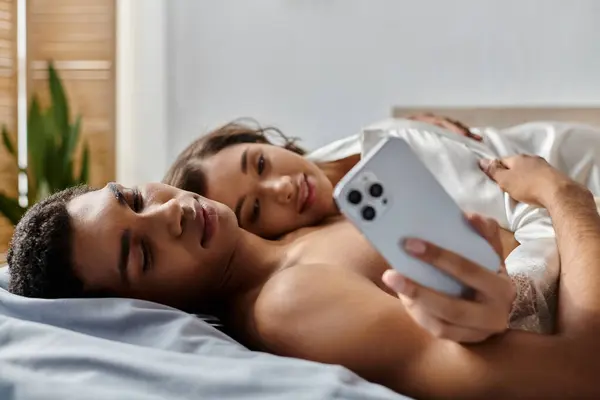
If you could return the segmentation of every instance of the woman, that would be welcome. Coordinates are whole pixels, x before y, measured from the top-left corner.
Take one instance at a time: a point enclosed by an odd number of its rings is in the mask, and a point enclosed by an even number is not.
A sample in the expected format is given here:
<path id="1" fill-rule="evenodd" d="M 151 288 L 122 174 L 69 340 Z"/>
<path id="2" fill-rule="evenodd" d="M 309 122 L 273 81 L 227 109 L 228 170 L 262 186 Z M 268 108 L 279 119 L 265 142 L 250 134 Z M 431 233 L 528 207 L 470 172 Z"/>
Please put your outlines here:
<path id="1" fill-rule="evenodd" d="M 278 238 L 287 232 L 322 223 L 339 214 L 332 198 L 333 186 L 355 165 L 365 147 L 372 146 L 379 137 L 395 132 L 407 140 L 464 211 L 478 212 L 495 219 L 502 226 L 501 239 L 505 250 L 521 245 L 506 258 L 507 268 L 518 288 L 519 301 L 511 314 L 511 327 L 543 332 L 552 331 L 553 304 L 559 266 L 556 260 L 554 232 L 547 214 L 538 208 L 525 204 L 512 202 L 477 168 L 477 160 L 483 156 L 491 158 L 519 153 L 539 153 L 594 190 L 599 189 L 593 173 L 586 177 L 577 172 L 586 167 L 579 161 L 586 158 L 566 157 L 576 153 L 568 145 L 574 141 L 584 141 L 586 148 L 593 149 L 590 143 L 600 144 L 587 129 L 557 134 L 557 128 L 533 127 L 527 131 L 530 142 L 540 144 L 538 149 L 530 149 L 518 129 L 500 133 L 485 131 L 486 145 L 461 124 L 425 114 L 407 125 L 397 120 L 387 121 L 367 128 L 361 138 L 351 137 L 337 142 L 306 157 L 296 143 L 274 128 L 261 129 L 233 122 L 192 143 L 178 158 L 165 177 L 166 183 L 216 199 L 234 209 L 241 227 L 266 238 Z M 277 134 L 284 142 L 282 147 L 271 145 L 268 134 Z"/>
<path id="2" fill-rule="evenodd" d="M 255 126 L 252 122 L 234 121 L 193 142 L 180 154 L 163 179 L 165 183 L 201 194 L 207 193 L 209 197 L 222 201 L 240 213 L 240 222 L 245 229 L 262 237 L 269 238 L 276 238 L 300 228 L 320 223 L 328 217 L 338 215 L 339 211 L 332 200 L 333 187 L 360 159 L 358 152 L 350 150 L 350 154 L 342 154 L 339 158 L 322 162 L 312 162 L 316 157 L 309 157 L 305 160 L 293 155 L 306 156 L 306 151 L 297 145 L 295 138 L 289 138 L 276 128 Z M 290 179 L 299 179 L 299 174 L 303 173 L 306 177 L 306 185 L 312 187 L 315 197 L 311 203 L 302 213 L 295 212 L 293 205 L 284 201 L 282 205 L 276 190 L 292 190 L 294 182 L 272 182 L 264 188 L 265 198 L 260 200 L 258 195 L 252 196 L 250 206 L 244 201 L 240 209 L 239 199 L 232 199 L 231 185 L 225 182 L 232 181 L 243 183 L 245 179 L 234 172 L 244 172 L 245 176 L 248 164 L 259 175 L 263 174 L 262 169 L 268 164 L 264 154 L 255 154 L 258 149 L 250 154 L 251 158 L 248 162 L 248 153 L 237 153 L 229 154 L 220 152 L 239 144 L 250 144 L 271 145 L 275 143 L 268 136 L 284 141 L 280 148 L 288 151 L 279 153 L 279 148 L 267 148 L 278 152 L 274 156 L 282 161 L 276 165 L 278 176 L 291 175 Z M 468 129 L 458 122 L 426 114 L 411 119 L 432 123 L 462 135 L 481 140 L 478 136 L 471 134 Z M 227 170 L 222 176 L 218 172 L 223 165 L 220 159 L 231 159 L 238 171 Z M 223 180 L 219 186 L 211 183 Z M 266 214 L 260 217 L 262 209 Z M 211 157 L 218 155 L 217 159 Z"/>

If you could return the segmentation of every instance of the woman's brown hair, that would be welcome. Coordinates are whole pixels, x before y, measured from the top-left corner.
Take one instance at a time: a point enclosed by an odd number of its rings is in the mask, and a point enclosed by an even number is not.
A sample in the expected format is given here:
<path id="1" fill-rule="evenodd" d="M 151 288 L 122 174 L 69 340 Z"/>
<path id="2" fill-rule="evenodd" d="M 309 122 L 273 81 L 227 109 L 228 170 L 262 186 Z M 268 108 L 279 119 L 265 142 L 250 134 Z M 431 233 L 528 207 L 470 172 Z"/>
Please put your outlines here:
<path id="1" fill-rule="evenodd" d="M 205 176 L 201 166 L 202 161 L 228 147 L 244 143 L 256 143 L 276 145 L 270 137 L 284 141 L 280 146 L 300 155 L 306 155 L 305 150 L 296 145 L 297 138 L 292 138 L 287 136 L 276 127 L 261 127 L 256 121 L 249 119 L 238 119 L 216 129 L 192 142 L 186 149 L 181 152 L 164 177 L 163 182 L 175 187 L 202 195 L 206 192 Z"/>

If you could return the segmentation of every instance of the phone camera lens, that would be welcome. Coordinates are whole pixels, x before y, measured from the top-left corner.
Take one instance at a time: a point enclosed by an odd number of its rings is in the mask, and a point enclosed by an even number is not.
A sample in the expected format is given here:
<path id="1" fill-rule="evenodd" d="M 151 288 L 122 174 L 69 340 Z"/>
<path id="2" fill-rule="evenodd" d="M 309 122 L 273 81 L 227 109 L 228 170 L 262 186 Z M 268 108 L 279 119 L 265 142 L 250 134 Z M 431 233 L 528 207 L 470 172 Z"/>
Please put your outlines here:
<path id="1" fill-rule="evenodd" d="M 375 183 L 371 185 L 369 189 L 369 192 L 372 197 L 376 198 L 380 197 L 383 193 L 383 189 L 382 185 L 378 183 Z"/>
<path id="2" fill-rule="evenodd" d="M 362 200 L 362 195 L 359 191 L 355 190 L 351 190 L 348 194 L 348 201 L 352 204 L 356 205 L 360 203 Z"/>
<path id="3" fill-rule="evenodd" d="M 362 215 L 363 219 L 367 221 L 371 221 L 375 218 L 376 214 L 376 213 L 375 209 L 371 206 L 365 206 L 362 210 Z"/>

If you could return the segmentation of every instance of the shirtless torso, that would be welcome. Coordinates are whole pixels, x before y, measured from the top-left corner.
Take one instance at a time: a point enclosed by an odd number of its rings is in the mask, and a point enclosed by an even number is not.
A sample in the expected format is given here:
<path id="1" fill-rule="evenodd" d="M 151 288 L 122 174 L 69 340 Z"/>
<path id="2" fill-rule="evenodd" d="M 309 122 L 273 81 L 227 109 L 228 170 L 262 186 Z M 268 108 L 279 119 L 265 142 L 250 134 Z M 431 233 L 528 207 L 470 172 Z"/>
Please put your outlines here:
<path id="1" fill-rule="evenodd" d="M 323 264 L 353 272 L 376 284 L 380 289 L 395 296 L 381 281 L 381 277 L 384 271 L 390 267 L 383 258 L 359 232 L 352 224 L 342 217 L 329 218 L 322 226 L 304 228 L 286 236 L 282 241 L 290 248 L 287 252 L 289 256 L 288 266 L 301 266 Z M 518 245 L 512 233 L 501 229 L 501 237 L 503 242 L 504 258 Z"/>
<path id="2" fill-rule="evenodd" d="M 389 268 L 388 264 L 352 224 L 342 217 L 328 219 L 322 226 L 301 229 L 285 237 L 283 243 L 288 243 L 291 249 L 290 254 L 293 261 L 289 264 L 298 265 L 326 264 L 350 270 L 376 283 L 381 282 L 381 276 L 385 270 Z M 504 259 L 518 245 L 512 233 L 506 230 L 501 230 L 504 253 Z M 384 291 L 385 285 L 379 285 Z"/>
<path id="3" fill-rule="evenodd" d="M 231 308 L 227 319 L 242 341 L 253 348 L 279 354 L 326 362 L 330 361 L 322 350 L 303 349 L 297 341 L 306 344 L 314 341 L 313 333 L 324 339 L 332 335 L 338 335 L 343 326 L 336 326 L 336 314 L 340 310 L 334 310 L 331 305 L 336 303 L 335 298 L 340 295 L 353 307 L 363 307 L 365 295 L 355 291 L 355 283 L 375 297 L 385 296 L 400 304 L 396 299 L 396 295 L 382 283 L 381 276 L 389 266 L 353 225 L 342 217 L 335 217 L 318 227 L 304 228 L 284 237 L 280 243 L 285 247 L 286 261 L 280 270 L 274 273 L 263 286 L 236 301 Z M 375 370 L 367 371 L 369 362 L 364 362 L 364 355 L 357 355 L 351 360 L 342 364 L 375 381 L 382 381 Z M 279 324 L 283 322 L 277 316 L 278 304 L 284 306 L 278 310 L 286 314 L 286 320 L 299 325 L 290 331 L 296 337 L 292 340 L 277 328 L 275 336 L 270 328 L 263 328 L 270 323 Z M 512 233 L 503 230 L 501 234 L 505 257 L 518 245 Z M 364 364 L 365 370 L 353 368 L 353 363 Z M 410 340 L 406 338 L 405 347 L 411 348 Z M 309 330 L 316 329 L 322 332 L 305 332 L 305 328 Z M 348 307 L 342 306 L 343 312 L 351 312 Z M 338 354 L 331 358 L 344 361 Z M 365 328 L 369 328 L 369 322 L 364 320 Z M 309 320 L 317 320 L 313 325 Z M 349 354 L 354 351 L 348 349 Z"/>

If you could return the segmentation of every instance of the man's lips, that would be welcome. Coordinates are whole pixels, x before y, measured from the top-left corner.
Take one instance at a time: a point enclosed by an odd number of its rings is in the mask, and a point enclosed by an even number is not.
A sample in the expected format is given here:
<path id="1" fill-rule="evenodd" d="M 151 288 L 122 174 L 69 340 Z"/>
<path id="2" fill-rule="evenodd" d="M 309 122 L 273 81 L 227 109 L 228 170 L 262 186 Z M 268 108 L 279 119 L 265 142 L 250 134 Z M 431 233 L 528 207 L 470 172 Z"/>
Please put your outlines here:
<path id="1" fill-rule="evenodd" d="M 211 205 L 205 202 L 198 200 L 195 204 L 195 208 L 196 214 L 195 221 L 198 231 L 200 245 L 204 248 L 208 248 L 211 240 L 215 235 L 218 225 L 218 214 L 216 209 Z"/>

